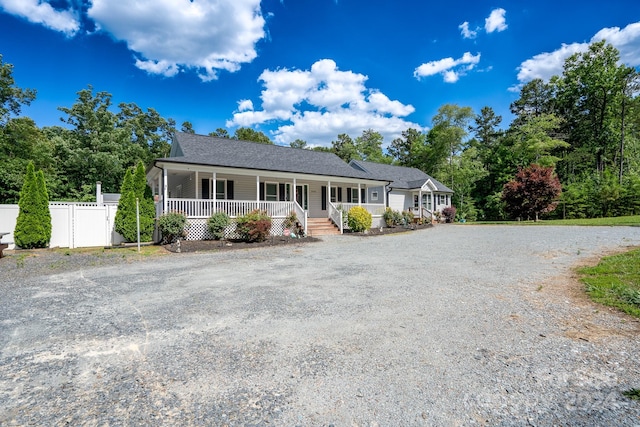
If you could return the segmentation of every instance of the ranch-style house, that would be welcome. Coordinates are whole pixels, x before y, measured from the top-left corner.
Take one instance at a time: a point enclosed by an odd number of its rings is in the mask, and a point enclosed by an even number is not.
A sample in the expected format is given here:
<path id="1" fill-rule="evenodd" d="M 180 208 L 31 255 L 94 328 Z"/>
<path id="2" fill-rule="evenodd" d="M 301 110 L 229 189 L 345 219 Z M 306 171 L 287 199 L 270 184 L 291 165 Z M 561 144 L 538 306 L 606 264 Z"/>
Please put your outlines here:
<path id="1" fill-rule="evenodd" d="M 410 172 L 416 173 L 420 170 L 365 162 L 352 162 L 348 164 L 334 154 L 330 153 L 178 132 L 174 135 L 169 157 L 156 159 L 147 172 L 147 178 L 156 198 L 158 214 L 177 211 L 187 215 L 189 226 L 187 240 L 210 239 L 206 221 L 215 212 L 224 210 L 232 219 L 258 209 L 266 211 L 272 218 L 271 234 L 282 235 L 286 218 L 293 212 L 308 235 L 342 233 L 345 226 L 342 214 L 354 206 L 362 206 L 373 215 L 373 227 L 383 226 L 382 214 L 387 206 L 400 210 L 411 208 L 420 216 L 427 216 L 450 203 L 450 190 L 424 173 L 418 179 L 426 178 L 417 188 L 414 181 L 404 181 Z M 415 193 L 425 202 L 419 206 L 407 206 L 406 199 Z M 227 232 L 232 237 L 235 229 L 233 225 Z"/>

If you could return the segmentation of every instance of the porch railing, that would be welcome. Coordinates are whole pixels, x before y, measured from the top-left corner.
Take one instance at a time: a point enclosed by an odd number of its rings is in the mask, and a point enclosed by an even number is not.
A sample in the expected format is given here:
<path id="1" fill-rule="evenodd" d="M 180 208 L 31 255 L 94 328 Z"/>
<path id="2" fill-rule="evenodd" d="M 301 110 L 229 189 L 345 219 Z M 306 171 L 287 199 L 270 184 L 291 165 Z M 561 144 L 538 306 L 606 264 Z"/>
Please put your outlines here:
<path id="1" fill-rule="evenodd" d="M 344 212 L 348 212 L 351 208 L 356 206 L 360 206 L 364 208 L 373 216 L 379 216 L 384 214 L 385 209 L 385 205 L 383 204 L 361 203 L 363 204 L 353 203 L 342 203 L 337 203 L 337 208 L 341 207 Z"/>
<path id="2" fill-rule="evenodd" d="M 301 214 L 296 208 L 297 203 L 291 201 L 287 202 L 263 201 L 218 200 L 202 199 L 186 199 L 168 198 L 167 203 L 168 211 L 175 211 L 182 212 L 190 218 L 208 218 L 214 213 L 220 211 L 226 212 L 232 218 L 245 215 L 250 212 L 257 209 L 266 211 L 269 216 L 274 217 L 287 217 L 294 209 L 301 223 L 304 216 L 304 210 Z"/>
<path id="3" fill-rule="evenodd" d="M 303 227 L 305 235 L 307 235 L 307 211 L 302 208 L 297 202 L 290 202 L 294 204 L 293 209 L 294 210 L 298 219 Z"/>
<path id="4" fill-rule="evenodd" d="M 337 208 L 332 202 L 328 202 L 328 214 L 329 218 L 335 225 L 339 227 L 341 235 L 343 233 L 344 229 L 343 216 L 342 211 Z"/>

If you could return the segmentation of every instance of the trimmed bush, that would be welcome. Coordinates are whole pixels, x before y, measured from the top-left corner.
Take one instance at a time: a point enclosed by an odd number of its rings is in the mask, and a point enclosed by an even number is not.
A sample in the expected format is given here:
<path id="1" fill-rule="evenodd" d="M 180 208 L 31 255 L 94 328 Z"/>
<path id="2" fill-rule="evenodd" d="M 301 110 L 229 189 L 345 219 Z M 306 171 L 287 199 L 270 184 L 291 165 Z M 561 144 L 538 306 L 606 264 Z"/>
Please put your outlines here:
<path id="1" fill-rule="evenodd" d="M 225 235 L 225 230 L 230 223 L 230 219 L 228 215 L 224 212 L 215 212 L 208 220 L 208 228 L 215 240 L 224 239 Z"/>
<path id="2" fill-rule="evenodd" d="M 412 211 L 406 210 L 408 211 L 403 211 L 401 214 L 402 220 L 405 225 L 409 225 L 413 223 L 414 215 Z"/>
<path id="3" fill-rule="evenodd" d="M 141 241 L 150 241 L 152 238 L 155 219 L 155 208 L 150 189 L 146 182 L 146 178 L 145 169 L 143 163 L 139 161 L 134 172 L 127 170 L 121 188 L 121 196 L 119 201 L 115 219 L 115 231 L 124 237 L 127 242 L 136 242 L 137 240 L 136 198 L 138 199 L 139 205 L 140 229 L 140 237 Z"/>
<path id="4" fill-rule="evenodd" d="M 243 240 L 250 242 L 261 242 L 266 240 L 270 232 L 272 221 L 267 212 L 256 209 L 243 216 L 237 218 L 237 230 Z"/>
<path id="5" fill-rule="evenodd" d="M 181 238 L 185 237 L 187 233 L 187 216 L 178 212 L 171 212 L 160 216 L 158 222 L 158 226 L 161 233 L 163 242 L 166 243 L 172 243 Z"/>
<path id="6" fill-rule="evenodd" d="M 445 223 L 450 223 L 454 222 L 456 214 L 456 210 L 455 206 L 449 206 L 451 207 L 447 207 L 442 210 L 442 214 L 445 219 Z"/>
<path id="7" fill-rule="evenodd" d="M 364 208 L 360 206 L 354 206 L 349 210 L 348 217 L 348 224 L 350 229 L 354 232 L 361 232 L 370 229 L 372 224 L 372 215 Z"/>
<path id="8" fill-rule="evenodd" d="M 383 214 L 383 218 L 387 227 L 394 227 L 403 223 L 403 218 L 404 212 L 402 213 L 398 211 L 393 210 L 388 206 Z"/>
<path id="9" fill-rule="evenodd" d="M 43 248 L 48 246 L 51 238 L 51 217 L 49 209 L 49 201 L 44 178 L 44 174 L 40 171 L 36 174 L 33 162 L 28 162 L 27 169 L 19 200 L 19 214 L 16 223 L 14 234 L 15 241 L 17 246 L 24 249 Z"/>

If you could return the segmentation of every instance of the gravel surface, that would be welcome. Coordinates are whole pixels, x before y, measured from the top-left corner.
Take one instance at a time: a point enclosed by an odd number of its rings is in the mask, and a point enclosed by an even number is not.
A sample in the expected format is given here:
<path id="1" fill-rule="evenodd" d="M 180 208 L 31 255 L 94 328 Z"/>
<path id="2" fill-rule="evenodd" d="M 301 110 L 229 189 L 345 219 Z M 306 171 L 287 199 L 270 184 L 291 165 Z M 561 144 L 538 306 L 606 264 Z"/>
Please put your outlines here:
<path id="1" fill-rule="evenodd" d="M 640 324 L 635 320 L 587 301 L 573 275 L 572 267 L 640 243 L 640 227 L 533 227 L 441 225 L 416 232 L 372 237 L 336 236 L 311 244 L 211 253 L 163 255 L 132 263 L 103 256 L 100 260 L 70 256 L 64 266 L 54 266 L 46 254 L 16 267 L 16 257 L 0 259 L 0 349 L 0 425 L 248 425 L 252 426 L 541 425 L 599 425 L 640 426 L 640 403 L 622 396 L 622 391 L 640 387 Z"/>

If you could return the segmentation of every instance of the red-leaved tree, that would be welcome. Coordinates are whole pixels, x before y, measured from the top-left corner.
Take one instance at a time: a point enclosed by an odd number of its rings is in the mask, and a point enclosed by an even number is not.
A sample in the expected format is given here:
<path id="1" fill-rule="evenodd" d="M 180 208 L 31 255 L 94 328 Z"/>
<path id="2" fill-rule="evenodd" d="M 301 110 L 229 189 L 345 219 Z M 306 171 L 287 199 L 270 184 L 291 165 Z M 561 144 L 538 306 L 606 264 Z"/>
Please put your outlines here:
<path id="1" fill-rule="evenodd" d="M 561 184 L 555 172 L 553 167 L 543 167 L 539 165 L 533 164 L 526 168 L 520 168 L 514 179 L 504 185 L 502 195 L 502 199 L 506 204 L 505 209 L 514 217 L 529 218 L 533 216 L 537 222 L 539 214 L 551 212 L 556 208 L 558 199 L 562 190 Z"/>

